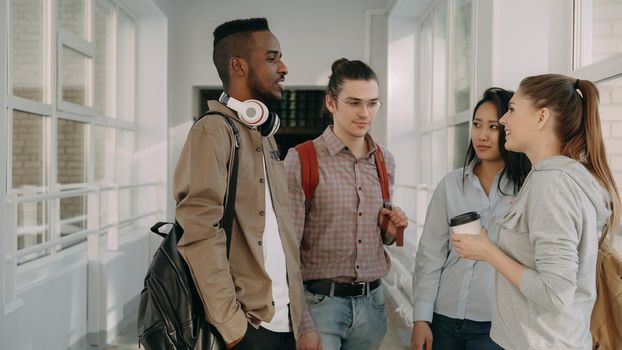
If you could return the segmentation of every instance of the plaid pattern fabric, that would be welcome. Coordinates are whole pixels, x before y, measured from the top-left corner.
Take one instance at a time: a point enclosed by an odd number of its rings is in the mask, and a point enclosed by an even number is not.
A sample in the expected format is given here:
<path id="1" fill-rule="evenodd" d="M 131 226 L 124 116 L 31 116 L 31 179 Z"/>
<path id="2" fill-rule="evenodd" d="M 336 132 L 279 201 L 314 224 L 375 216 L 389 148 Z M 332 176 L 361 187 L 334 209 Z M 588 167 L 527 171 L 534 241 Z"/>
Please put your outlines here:
<path id="1" fill-rule="evenodd" d="M 301 184 L 300 160 L 297 151 L 292 147 L 285 160 L 285 164 L 292 212 L 296 232 L 300 245 L 301 269 L 303 280 L 330 279 L 339 282 L 364 281 L 373 281 L 387 274 L 389 267 L 389 258 L 383 248 L 378 221 L 378 214 L 382 206 L 382 195 L 374 157 L 376 146 L 370 135 L 366 136 L 370 151 L 366 156 L 357 160 L 352 152 L 335 136 L 332 127 L 328 127 L 321 136 L 313 141 L 316 148 L 319 166 L 319 183 L 316 189 L 309 214 L 305 218 L 304 203 L 305 199 Z M 395 162 L 390 152 L 383 147 L 391 188 L 394 182 Z"/>

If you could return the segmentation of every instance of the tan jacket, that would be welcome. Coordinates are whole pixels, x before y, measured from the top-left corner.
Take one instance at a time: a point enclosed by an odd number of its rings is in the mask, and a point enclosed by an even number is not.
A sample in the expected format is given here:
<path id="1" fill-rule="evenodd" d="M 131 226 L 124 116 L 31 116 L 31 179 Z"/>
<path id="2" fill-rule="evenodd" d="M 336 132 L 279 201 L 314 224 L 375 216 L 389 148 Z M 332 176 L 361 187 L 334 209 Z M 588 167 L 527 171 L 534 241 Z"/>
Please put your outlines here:
<path id="1" fill-rule="evenodd" d="M 232 131 L 224 119 L 219 116 L 205 116 L 191 128 L 177 164 L 174 177 L 174 193 L 177 204 L 176 218 L 185 231 L 178 245 L 179 250 L 189 266 L 205 308 L 207 320 L 215 326 L 227 344 L 245 335 L 248 321 L 258 328 L 261 321 L 270 322 L 275 312 L 272 299 L 271 280 L 264 268 L 262 241 L 265 223 L 265 190 L 264 157 L 266 163 L 268 180 L 285 255 L 290 302 L 290 314 L 294 335 L 298 335 L 304 304 L 298 245 L 288 209 L 289 201 L 286 179 L 282 162 L 274 158 L 277 148 L 274 138 L 261 137 L 260 133 L 237 121 L 237 114 L 217 101 L 208 101 L 209 109 L 232 116 L 239 131 L 239 162 L 237 191 L 230 257 L 227 262 L 225 243 L 226 235 L 219 223 L 223 215 L 225 194 L 228 180 L 227 168 L 232 155 Z"/>

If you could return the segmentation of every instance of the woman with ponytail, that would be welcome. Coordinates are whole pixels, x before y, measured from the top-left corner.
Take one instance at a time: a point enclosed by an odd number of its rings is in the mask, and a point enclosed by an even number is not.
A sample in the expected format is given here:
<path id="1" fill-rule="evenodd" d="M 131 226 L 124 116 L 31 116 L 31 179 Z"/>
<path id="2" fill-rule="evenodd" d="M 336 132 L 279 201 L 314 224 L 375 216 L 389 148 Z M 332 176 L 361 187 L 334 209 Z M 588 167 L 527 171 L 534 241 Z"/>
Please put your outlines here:
<path id="1" fill-rule="evenodd" d="M 491 338 L 505 349 L 591 349 L 590 318 L 596 295 L 596 266 L 599 234 L 610 228 L 617 232 L 620 215 L 620 199 L 616 184 L 608 165 L 601 130 L 598 106 L 598 90 L 592 82 L 554 74 L 548 74 L 524 78 L 509 104 L 509 110 L 499 121 L 505 128 L 507 150 L 526 153 L 533 166 L 513 205 L 499 224 L 497 246 L 490 242 L 484 229 L 479 235 L 453 235 L 452 240 L 455 248 L 463 258 L 486 261 L 497 270 Z"/>

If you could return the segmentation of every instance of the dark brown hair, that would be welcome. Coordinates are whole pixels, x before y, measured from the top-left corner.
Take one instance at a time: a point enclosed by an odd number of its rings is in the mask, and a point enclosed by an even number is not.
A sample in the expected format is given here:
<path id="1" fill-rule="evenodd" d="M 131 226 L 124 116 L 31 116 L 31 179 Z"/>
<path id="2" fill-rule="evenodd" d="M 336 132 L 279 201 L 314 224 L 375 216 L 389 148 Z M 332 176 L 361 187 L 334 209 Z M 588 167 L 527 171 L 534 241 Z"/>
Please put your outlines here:
<path id="1" fill-rule="evenodd" d="M 612 198 L 612 214 L 607 222 L 607 226 L 617 231 L 620 218 L 620 197 L 614 178 L 608 165 L 601 127 L 599 109 L 599 93 L 597 88 L 591 81 L 578 79 L 556 74 L 547 74 L 525 78 L 520 84 L 518 91 L 531 101 L 536 108 L 550 108 L 555 124 L 555 130 L 562 143 L 562 154 L 580 162 L 595 176 L 610 194 Z"/>
<path id="2" fill-rule="evenodd" d="M 327 87 L 325 92 L 326 96 L 337 97 L 341 90 L 345 80 L 360 80 L 367 81 L 371 80 L 378 81 L 376 74 L 370 66 L 359 60 L 349 60 L 345 58 L 341 58 L 335 61 L 334 61 L 331 67 L 331 73 Z M 332 116 L 326 107 L 325 102 L 322 105 L 322 117 L 328 117 Z"/>

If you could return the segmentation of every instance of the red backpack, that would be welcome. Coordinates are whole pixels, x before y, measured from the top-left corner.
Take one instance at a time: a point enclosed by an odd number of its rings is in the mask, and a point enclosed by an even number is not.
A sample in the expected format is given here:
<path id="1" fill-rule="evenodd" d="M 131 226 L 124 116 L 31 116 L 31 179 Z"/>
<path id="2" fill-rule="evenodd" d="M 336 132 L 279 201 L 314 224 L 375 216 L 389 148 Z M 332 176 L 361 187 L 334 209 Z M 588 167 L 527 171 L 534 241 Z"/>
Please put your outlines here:
<path id="1" fill-rule="evenodd" d="M 307 214 L 311 209 L 311 205 L 315 190 L 319 182 L 319 176 L 317 155 L 314 143 L 310 140 L 295 146 L 301 162 L 302 187 L 305 194 L 305 213 Z M 389 179 L 383 154 L 381 148 L 377 145 L 377 150 L 375 153 L 375 160 L 381 187 L 383 199 L 383 207 L 391 210 L 390 200 Z M 399 227 L 396 234 L 396 246 L 403 246 L 403 239 L 404 227 Z M 389 219 L 385 217 L 381 224 L 381 232 L 386 232 L 389 223 Z"/>

